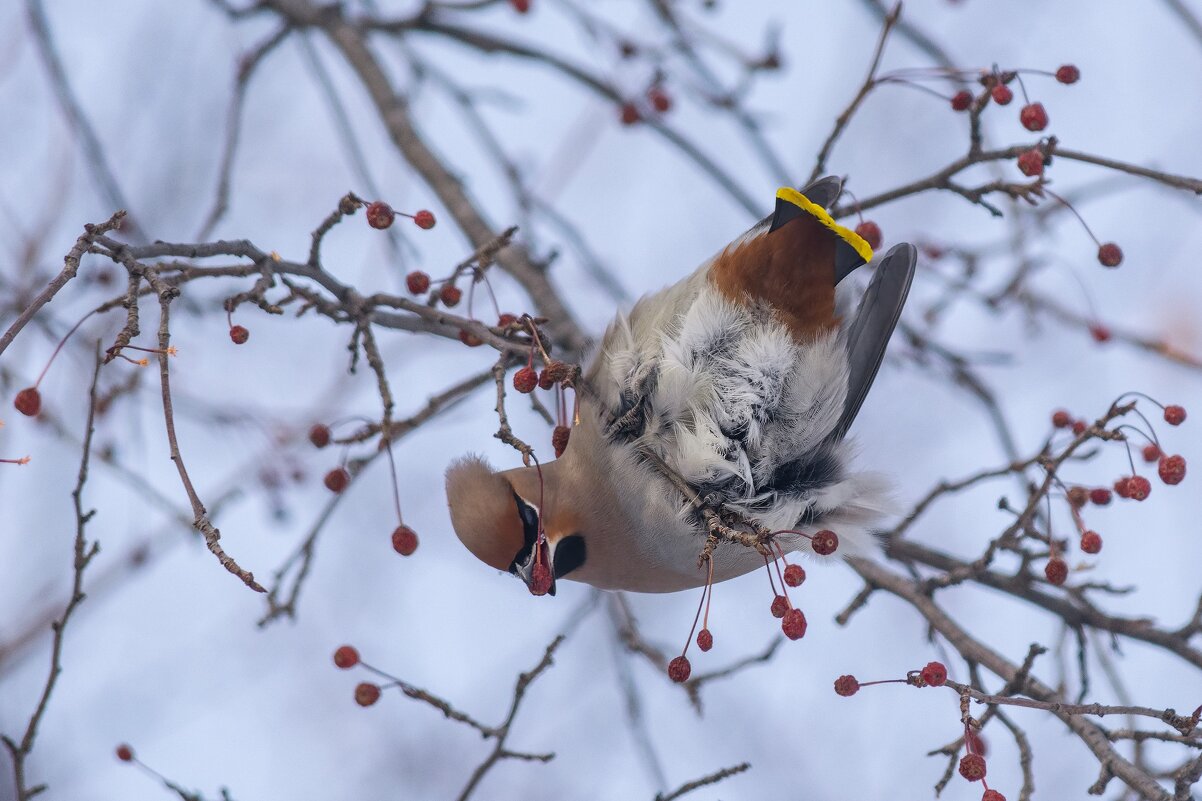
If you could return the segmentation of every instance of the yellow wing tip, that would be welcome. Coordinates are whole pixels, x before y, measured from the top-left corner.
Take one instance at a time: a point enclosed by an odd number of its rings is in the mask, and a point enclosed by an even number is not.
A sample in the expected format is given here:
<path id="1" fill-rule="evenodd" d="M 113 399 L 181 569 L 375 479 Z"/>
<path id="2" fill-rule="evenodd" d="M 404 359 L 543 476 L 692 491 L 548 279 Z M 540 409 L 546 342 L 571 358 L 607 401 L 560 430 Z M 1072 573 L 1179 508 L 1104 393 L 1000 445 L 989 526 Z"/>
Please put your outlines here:
<path id="1" fill-rule="evenodd" d="M 815 218 L 822 224 L 848 243 L 866 263 L 871 262 L 873 255 L 873 249 L 867 242 L 853 230 L 838 224 L 826 209 L 811 201 L 795 188 L 785 186 L 777 190 L 776 197 L 798 207 Z"/>

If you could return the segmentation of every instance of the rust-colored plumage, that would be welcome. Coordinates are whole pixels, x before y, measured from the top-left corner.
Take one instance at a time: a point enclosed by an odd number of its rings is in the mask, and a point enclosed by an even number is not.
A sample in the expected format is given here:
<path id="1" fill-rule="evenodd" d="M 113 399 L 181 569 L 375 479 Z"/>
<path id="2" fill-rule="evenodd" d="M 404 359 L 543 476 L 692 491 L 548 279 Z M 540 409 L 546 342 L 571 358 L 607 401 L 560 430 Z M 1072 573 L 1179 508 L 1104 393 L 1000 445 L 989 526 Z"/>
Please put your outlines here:
<path id="1" fill-rule="evenodd" d="M 772 307 L 797 342 L 807 342 L 837 326 L 838 320 L 835 314 L 835 267 L 836 237 L 816 219 L 806 215 L 792 220 L 775 231 L 762 233 L 732 244 L 716 257 L 710 269 L 710 279 L 719 291 L 729 299 L 740 304 L 760 302 Z"/>

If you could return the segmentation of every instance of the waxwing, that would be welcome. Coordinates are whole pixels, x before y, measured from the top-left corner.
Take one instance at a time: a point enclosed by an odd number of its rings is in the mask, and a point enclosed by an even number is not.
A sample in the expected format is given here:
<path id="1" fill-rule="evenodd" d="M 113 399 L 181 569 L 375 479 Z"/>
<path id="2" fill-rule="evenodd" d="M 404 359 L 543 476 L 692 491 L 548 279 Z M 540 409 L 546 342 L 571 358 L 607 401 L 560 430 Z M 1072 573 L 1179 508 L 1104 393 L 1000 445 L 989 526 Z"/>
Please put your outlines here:
<path id="1" fill-rule="evenodd" d="M 453 463 L 445 476 L 451 520 L 459 538 L 480 561 L 523 578 L 534 593 L 553 592 L 555 579 L 572 579 L 605 589 L 666 593 L 706 585 L 707 571 L 697 560 L 708 533 L 700 512 L 664 471 L 665 465 L 699 497 L 780 534 L 774 538 L 783 551 L 807 551 L 817 530 L 835 531 L 844 555 L 864 554 L 874 547 L 873 523 L 891 509 L 887 482 L 879 475 L 856 471 L 846 434 L 872 384 L 909 289 L 917 254 L 912 244 L 895 245 L 879 263 L 853 315 L 841 280 L 874 257 L 864 238 L 836 223 L 827 210 L 842 192 L 839 179 L 828 176 L 803 189 L 780 188 L 774 212 L 679 282 L 643 298 L 612 322 L 584 374 L 590 392 L 579 394 L 579 418 L 563 456 L 551 463 L 498 472 L 478 456 L 467 456 Z M 724 541 L 712 552 L 713 582 L 724 581 L 764 565 L 763 556 L 751 547 Z"/>

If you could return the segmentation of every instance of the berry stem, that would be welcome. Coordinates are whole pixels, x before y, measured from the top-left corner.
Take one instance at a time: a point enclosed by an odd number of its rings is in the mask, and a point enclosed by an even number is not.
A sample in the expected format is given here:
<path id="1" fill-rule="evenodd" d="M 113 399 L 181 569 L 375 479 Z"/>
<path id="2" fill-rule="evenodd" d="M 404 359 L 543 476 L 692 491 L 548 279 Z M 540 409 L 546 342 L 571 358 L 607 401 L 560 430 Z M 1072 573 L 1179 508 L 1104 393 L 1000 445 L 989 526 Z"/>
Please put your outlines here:
<path id="1" fill-rule="evenodd" d="M 1059 202 L 1071 211 L 1081 224 L 1095 244 L 1100 248 L 1101 244 L 1079 212 L 1066 200 L 1055 192 L 1044 187 L 1044 192 Z"/>
<path id="2" fill-rule="evenodd" d="M 70 338 L 88 318 L 92 316 L 97 310 L 94 309 L 83 316 L 68 332 L 60 341 L 49 359 L 39 375 L 33 386 L 36 390 L 39 386 L 50 366 L 66 343 Z"/>
<path id="3" fill-rule="evenodd" d="M 397 473 L 394 455 L 392 449 L 390 433 L 386 431 L 383 435 L 382 443 L 386 452 L 388 459 L 393 492 L 394 505 L 399 525 L 404 525 L 401 511 L 401 507 L 398 478 Z"/>

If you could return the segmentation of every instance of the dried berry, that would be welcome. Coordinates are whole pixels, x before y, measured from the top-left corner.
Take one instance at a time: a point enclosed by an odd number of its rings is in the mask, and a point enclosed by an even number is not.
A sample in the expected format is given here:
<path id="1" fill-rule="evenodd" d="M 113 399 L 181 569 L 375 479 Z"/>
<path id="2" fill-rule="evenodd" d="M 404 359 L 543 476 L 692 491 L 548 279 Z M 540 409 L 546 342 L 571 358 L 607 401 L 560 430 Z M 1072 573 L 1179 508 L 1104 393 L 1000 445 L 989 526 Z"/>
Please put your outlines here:
<path id="1" fill-rule="evenodd" d="M 1057 81 L 1064 84 L 1072 84 L 1078 81 L 1080 77 L 1080 71 L 1075 65 L 1067 64 L 1059 67 L 1055 74 Z"/>
<path id="2" fill-rule="evenodd" d="M 1047 579 L 1051 584 L 1059 586 L 1064 584 L 1068 574 L 1068 567 L 1066 562 L 1062 559 L 1058 557 L 1052 557 L 1047 563 L 1045 567 L 1045 575 Z"/>
<path id="3" fill-rule="evenodd" d="M 834 531 L 825 529 L 817 532 L 813 537 L 811 544 L 814 553 L 824 556 L 832 555 L 838 548 L 838 538 Z"/>
<path id="4" fill-rule="evenodd" d="M 657 112 L 664 113 L 670 110 L 672 103 L 670 96 L 659 86 L 653 86 L 647 90 L 647 98 L 653 107 Z"/>
<path id="5" fill-rule="evenodd" d="M 546 369 L 543 369 L 538 376 L 538 388 L 545 390 L 549 390 L 553 387 L 555 383 Z"/>
<path id="6" fill-rule="evenodd" d="M 855 229 L 855 233 L 864 239 L 873 250 L 879 249 L 883 241 L 882 233 L 880 228 L 874 221 L 866 220 L 858 224 Z"/>
<path id="7" fill-rule="evenodd" d="M 1179 484 L 1185 476 L 1186 472 L 1186 462 L 1183 456 L 1179 455 L 1161 457 L 1158 467 L 1158 472 L 1161 479 L 1165 484 L 1172 485 Z"/>
<path id="8" fill-rule="evenodd" d="M 793 608 L 786 611 L 782 620 L 782 632 L 791 640 L 797 640 L 804 636 L 808 625 L 805 617 L 801 610 L 796 608 Z"/>
<path id="9" fill-rule="evenodd" d="M 118 759 L 125 762 L 129 762 L 133 760 L 134 756 L 132 748 L 127 744 L 124 743 L 117 746 L 116 751 L 116 755 Z"/>
<path id="10" fill-rule="evenodd" d="M 458 335 L 461 342 L 469 347 L 477 347 L 483 345 L 483 340 L 475 334 L 464 329 L 460 329 Z"/>
<path id="11" fill-rule="evenodd" d="M 550 590 L 553 582 L 551 572 L 548 566 L 543 562 L 536 563 L 532 570 L 529 588 L 532 595 L 539 596 L 546 595 Z"/>
<path id="12" fill-rule="evenodd" d="M 704 652 L 707 652 L 713 648 L 713 638 L 712 633 L 707 628 L 703 628 L 698 634 L 696 640 L 699 649 Z"/>
<path id="13" fill-rule="evenodd" d="M 1116 243 L 1108 242 L 1100 246 L 1098 252 L 1098 260 L 1104 266 L 1112 268 L 1120 265 L 1123 258 L 1123 254 L 1121 249 Z"/>
<path id="14" fill-rule="evenodd" d="M 1181 405 L 1167 405 L 1164 410 L 1164 418 L 1170 425 L 1177 426 L 1181 424 L 1187 418 L 1186 410 Z"/>
<path id="15" fill-rule="evenodd" d="M 986 763 L 984 757 L 978 754 L 967 754 L 960 760 L 959 767 L 960 774 L 967 780 L 971 782 L 982 780 L 986 774 Z"/>
<path id="16" fill-rule="evenodd" d="M 334 664 L 341 669 L 349 669 L 359 663 L 360 659 L 359 652 L 352 646 L 348 645 L 344 645 L 337 648 L 333 656 Z"/>
<path id="17" fill-rule="evenodd" d="M 995 789 L 987 789 L 982 797 L 982 801 L 1006 801 L 1005 796 Z"/>
<path id="18" fill-rule="evenodd" d="M 806 577 L 805 571 L 800 565 L 794 564 L 790 564 L 785 569 L 783 573 L 783 579 L 784 583 L 791 587 L 796 587 L 801 585 L 804 581 Z"/>
<path id="19" fill-rule="evenodd" d="M 462 296 L 462 291 L 454 285 L 449 283 L 443 285 L 440 291 L 439 297 L 442 303 L 449 308 L 456 306 L 459 303 Z"/>
<path id="20" fill-rule="evenodd" d="M 632 102 L 627 102 L 621 105 L 620 116 L 620 121 L 625 125 L 632 125 L 636 123 L 641 119 L 641 115 L 637 107 Z"/>
<path id="21" fill-rule="evenodd" d="M 951 99 L 951 106 L 954 111 L 964 111 L 968 109 L 972 103 L 973 98 L 971 93 L 966 90 L 959 90 Z"/>
<path id="22" fill-rule="evenodd" d="M 414 223 L 420 228 L 427 230 L 431 229 L 435 226 L 436 222 L 434 214 L 428 210 L 420 210 L 413 215 Z"/>
<path id="23" fill-rule="evenodd" d="M 1052 416 L 1052 423 L 1055 428 L 1066 428 L 1072 425 L 1073 419 L 1069 412 L 1061 409 L 1054 412 Z"/>
<path id="24" fill-rule="evenodd" d="M 1158 445 L 1154 443 L 1149 443 L 1142 448 L 1142 456 L 1145 462 L 1148 463 L 1156 462 L 1161 456 L 1161 451 Z"/>
<path id="25" fill-rule="evenodd" d="M 993 101 L 999 105 L 1003 106 L 1009 104 L 1012 100 L 1014 96 L 1013 92 L 1009 87 L 1004 84 L 998 84 L 992 89 L 991 94 Z"/>
<path id="26" fill-rule="evenodd" d="M 327 489 L 336 494 L 342 493 L 347 487 L 350 481 L 350 474 L 345 468 L 341 467 L 329 471 L 324 477 L 323 482 Z"/>
<path id="27" fill-rule="evenodd" d="M 788 599 L 782 595 L 776 595 L 771 605 L 770 610 L 772 615 L 777 618 L 783 618 L 789 607 Z"/>
<path id="28" fill-rule="evenodd" d="M 374 201 L 367 206 L 366 213 L 366 218 L 369 225 L 374 228 L 379 229 L 386 229 L 391 226 L 395 218 L 395 214 L 392 208 L 386 203 L 382 201 Z"/>
<path id="29" fill-rule="evenodd" d="M 1108 505 L 1112 499 L 1112 495 L 1111 491 L 1105 488 L 1095 488 L 1090 491 L 1090 501 L 1094 504 L 1100 506 Z"/>
<path id="30" fill-rule="evenodd" d="M 408 291 L 412 294 L 419 295 L 426 293 L 430 287 L 430 279 L 429 275 L 422 271 L 412 271 L 406 277 L 406 283 Z"/>
<path id="31" fill-rule="evenodd" d="M 325 424 L 317 423 L 310 428 L 308 435 L 309 440 L 316 448 L 323 448 L 329 445 L 331 438 L 331 431 Z"/>
<path id="32" fill-rule="evenodd" d="M 1047 113 L 1044 107 L 1041 103 L 1030 103 L 1022 108 L 1020 115 L 1020 122 L 1029 131 L 1036 132 L 1044 130 L 1049 122 Z"/>
<path id="33" fill-rule="evenodd" d="M 1102 538 L 1097 532 L 1090 530 L 1086 530 L 1082 535 L 1080 542 L 1081 550 L 1086 553 L 1093 554 L 1097 554 L 1102 549 Z"/>
<path id="34" fill-rule="evenodd" d="M 1084 487 L 1078 486 L 1073 486 L 1068 491 L 1067 496 L 1069 501 L 1072 506 L 1079 509 L 1085 506 L 1088 500 L 1088 492 Z"/>
<path id="35" fill-rule="evenodd" d="M 682 655 L 670 660 L 668 667 L 668 676 L 673 682 L 680 683 L 686 682 L 691 673 L 691 666 L 689 661 L 686 656 Z"/>
<path id="36" fill-rule="evenodd" d="M 498 319 L 497 327 L 502 329 L 507 328 L 514 324 L 517 320 L 517 316 L 510 313 L 501 313 Z"/>
<path id="37" fill-rule="evenodd" d="M 923 667 L 920 673 L 922 679 L 925 684 L 934 687 L 943 686 L 947 680 L 947 669 L 941 662 L 933 661 Z"/>
<path id="38" fill-rule="evenodd" d="M 1149 496 L 1151 488 L 1151 482 L 1145 477 L 1136 475 L 1128 478 L 1128 489 L 1130 498 L 1137 501 L 1143 501 Z"/>
<path id="39" fill-rule="evenodd" d="M 233 325 L 229 330 L 229 336 L 233 343 L 240 345 L 246 343 L 249 337 L 249 331 L 244 327 L 240 325 Z"/>
<path id="40" fill-rule="evenodd" d="M 510 0 L 511 7 L 519 14 L 527 14 L 530 8 L 530 0 Z"/>
<path id="41" fill-rule="evenodd" d="M 14 408 L 19 412 L 24 415 L 32 417 L 37 415 L 40 411 L 41 407 L 41 399 L 39 391 L 36 387 L 29 387 L 19 391 L 14 399 Z"/>
<path id="42" fill-rule="evenodd" d="M 392 545 L 395 551 L 402 556 L 409 556 L 413 554 L 418 546 L 418 538 L 415 531 L 408 526 L 402 524 L 395 529 L 391 535 Z"/>
<path id="43" fill-rule="evenodd" d="M 1073 422 L 1071 429 L 1074 435 L 1079 436 L 1085 432 L 1089 425 L 1084 420 L 1078 420 Z"/>
<path id="44" fill-rule="evenodd" d="M 1092 338 L 1099 343 L 1104 343 L 1108 341 L 1112 338 L 1112 332 L 1108 327 L 1099 323 L 1094 323 L 1089 326 L 1089 331 Z"/>
<path id="45" fill-rule="evenodd" d="M 357 704 L 363 707 L 367 707 L 372 705 L 377 702 L 381 694 L 380 688 L 375 684 L 363 682 L 357 685 L 354 692 L 354 698 Z"/>
<path id="46" fill-rule="evenodd" d="M 526 365 L 515 372 L 512 382 L 515 389 L 520 393 L 527 394 L 533 391 L 538 384 L 538 376 L 532 367 Z"/>
<path id="47" fill-rule="evenodd" d="M 1113 485 L 1115 494 L 1122 498 L 1129 499 L 1131 496 L 1130 477 L 1120 477 Z"/>
<path id="48" fill-rule="evenodd" d="M 1017 159 L 1017 165 L 1022 173 L 1029 177 L 1037 177 L 1042 175 L 1044 171 L 1044 159 L 1042 153 L 1037 149 L 1033 148 L 1020 154 Z"/>
<path id="49" fill-rule="evenodd" d="M 569 442 L 571 431 L 567 426 L 559 425 L 553 430 L 552 439 L 552 445 L 557 459 L 564 453 Z"/>
<path id="50" fill-rule="evenodd" d="M 558 383 L 566 380 L 571 377 L 572 371 L 572 366 L 564 362 L 553 359 L 546 364 L 544 371 L 548 373 L 549 380 L 554 383 Z"/>
<path id="51" fill-rule="evenodd" d="M 835 692 L 839 695 L 845 697 L 849 697 L 857 693 L 860 688 L 858 680 L 853 675 L 843 675 L 835 680 L 834 685 Z"/>

